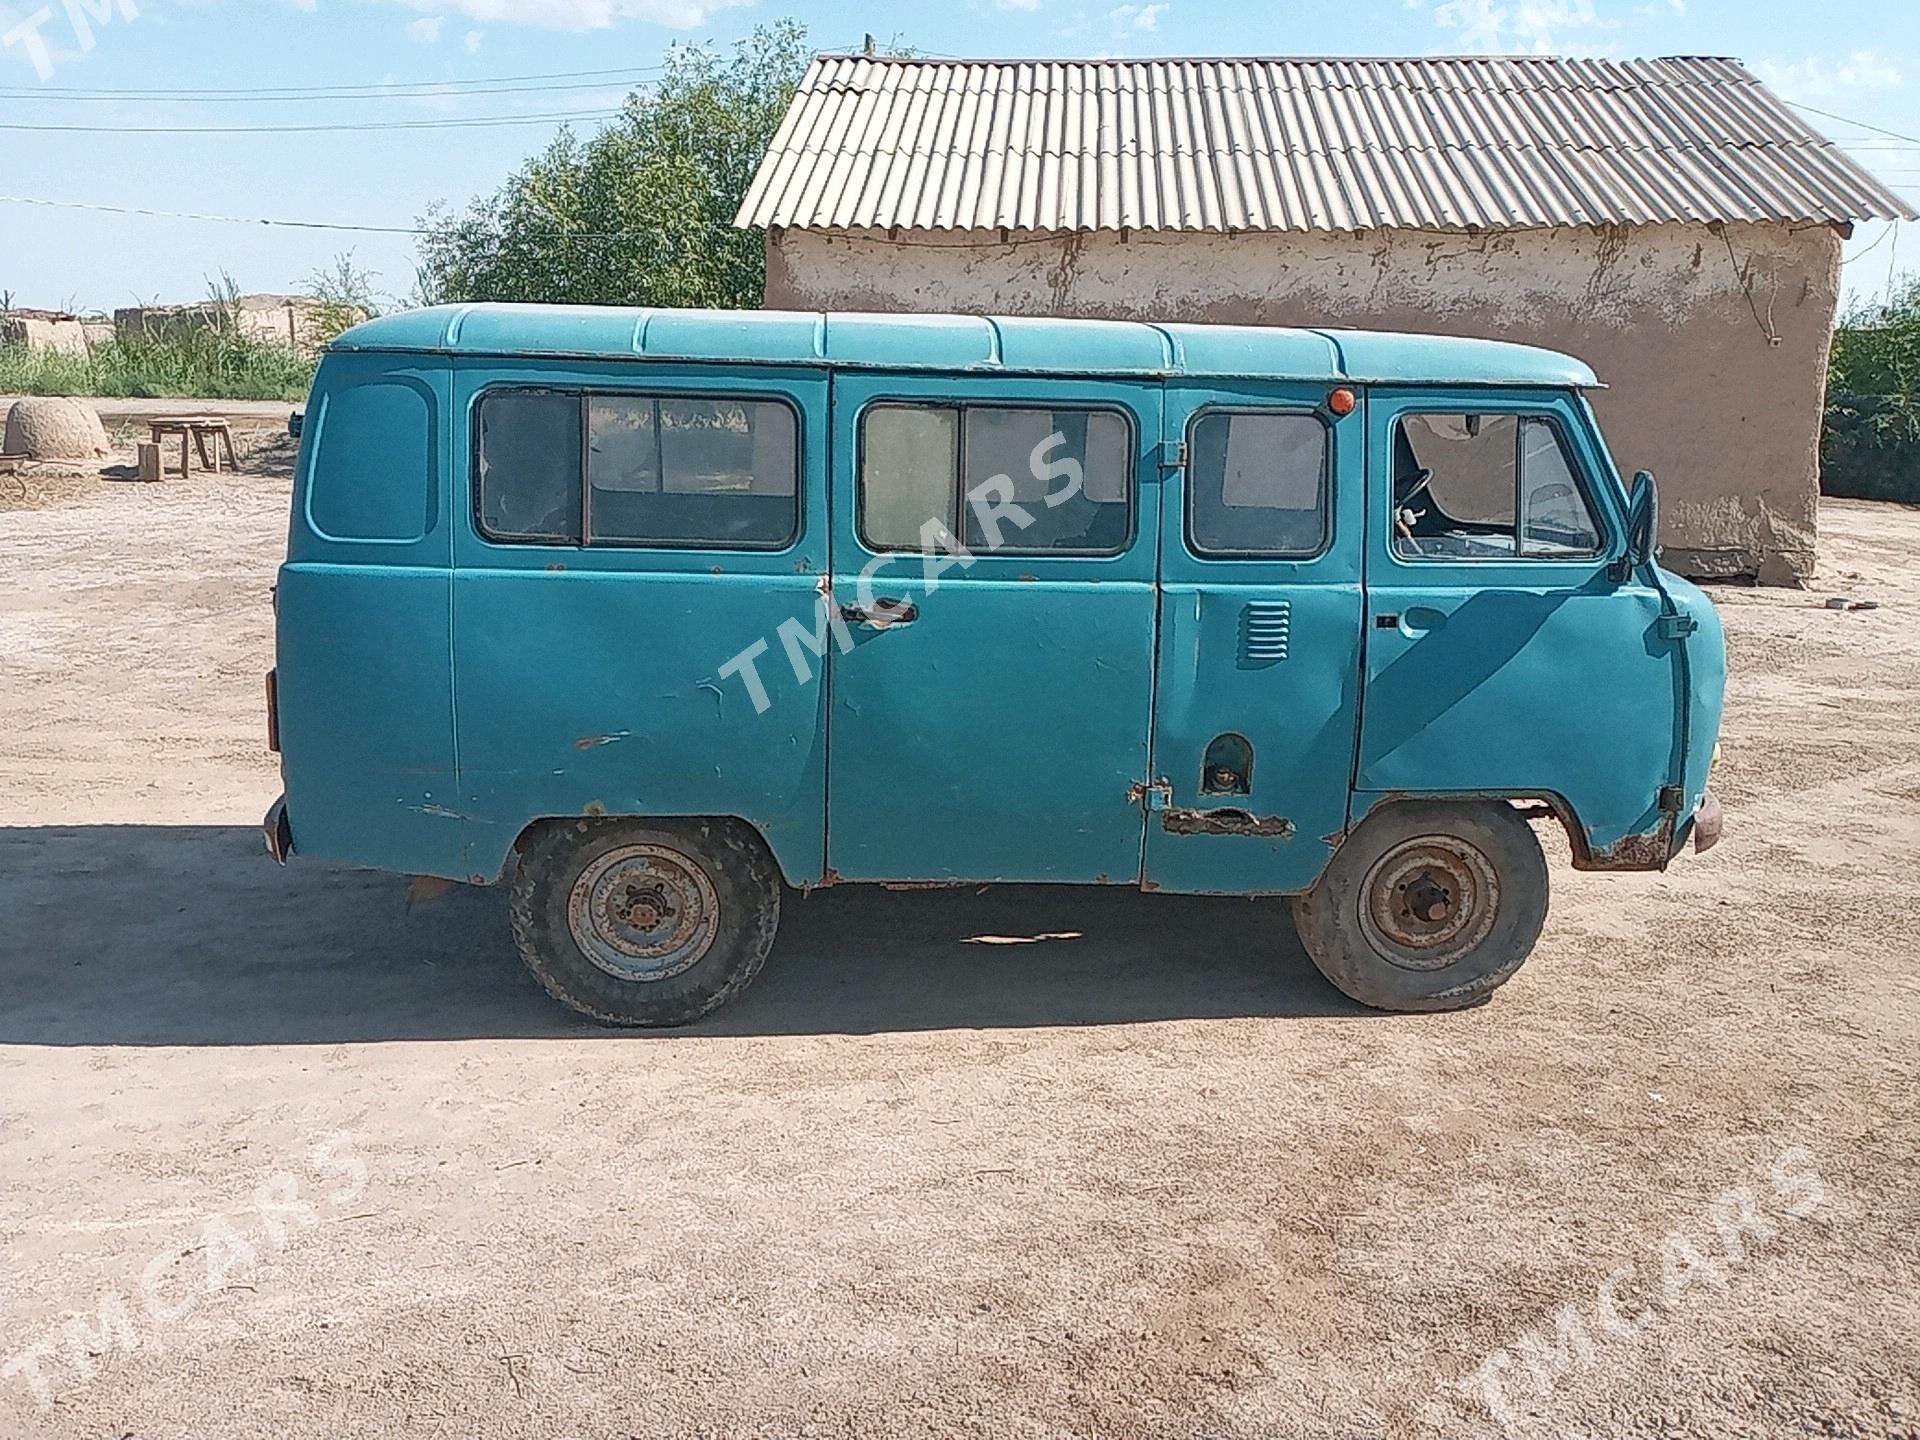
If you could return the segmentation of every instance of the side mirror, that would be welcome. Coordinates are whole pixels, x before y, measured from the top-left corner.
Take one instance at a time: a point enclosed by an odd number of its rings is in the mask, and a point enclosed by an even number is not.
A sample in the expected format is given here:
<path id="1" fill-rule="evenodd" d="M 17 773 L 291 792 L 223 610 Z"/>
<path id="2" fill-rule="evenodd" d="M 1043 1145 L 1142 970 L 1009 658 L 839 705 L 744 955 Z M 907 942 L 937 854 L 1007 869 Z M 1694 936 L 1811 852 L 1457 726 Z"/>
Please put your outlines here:
<path id="1" fill-rule="evenodd" d="M 1642 470 L 1635 474 L 1633 488 L 1628 498 L 1628 529 L 1626 553 L 1609 567 L 1609 579 L 1622 584 L 1631 578 L 1636 570 L 1654 561 L 1657 555 L 1658 515 L 1657 485 L 1652 471 Z"/>
<path id="2" fill-rule="evenodd" d="M 1658 554 L 1658 496 L 1655 476 L 1650 470 L 1641 470 L 1635 474 L 1635 487 L 1631 500 L 1629 515 L 1629 552 L 1637 566 L 1652 563 Z"/>

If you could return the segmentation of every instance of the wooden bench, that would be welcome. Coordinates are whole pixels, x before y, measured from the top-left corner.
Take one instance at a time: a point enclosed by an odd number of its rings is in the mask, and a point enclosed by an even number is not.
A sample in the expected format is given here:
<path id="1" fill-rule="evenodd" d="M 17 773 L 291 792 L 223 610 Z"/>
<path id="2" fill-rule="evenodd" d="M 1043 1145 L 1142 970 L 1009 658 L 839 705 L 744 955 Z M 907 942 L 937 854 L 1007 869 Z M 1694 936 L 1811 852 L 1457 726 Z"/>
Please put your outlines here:
<path id="1" fill-rule="evenodd" d="M 191 470 L 191 454 L 197 453 L 201 468 L 217 474 L 221 471 L 223 445 L 227 468 L 237 472 L 239 468 L 229 421 L 221 417 L 158 417 L 150 421 L 150 443 L 157 448 L 163 441 L 178 436 L 180 443 L 180 476 L 187 479 Z M 159 479 L 157 472 L 152 478 Z"/>

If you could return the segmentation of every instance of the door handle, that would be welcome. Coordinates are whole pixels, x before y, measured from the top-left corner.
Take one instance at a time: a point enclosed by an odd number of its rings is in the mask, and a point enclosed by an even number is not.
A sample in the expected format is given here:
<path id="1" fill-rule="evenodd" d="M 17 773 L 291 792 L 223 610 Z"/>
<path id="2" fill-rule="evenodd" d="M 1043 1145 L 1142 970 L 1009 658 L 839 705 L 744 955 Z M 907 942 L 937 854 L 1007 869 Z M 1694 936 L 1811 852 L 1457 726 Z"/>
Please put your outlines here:
<path id="1" fill-rule="evenodd" d="M 1442 628 L 1448 619 L 1445 612 L 1429 606 L 1415 606 L 1404 613 L 1392 612 L 1377 613 L 1375 619 L 1376 629 L 1400 630 L 1404 634 L 1415 635 Z"/>
<path id="2" fill-rule="evenodd" d="M 880 630 L 911 624 L 918 619 L 917 605 L 910 601 L 885 598 L 875 599 L 872 611 L 856 606 L 843 604 L 838 611 L 844 622 Z"/>

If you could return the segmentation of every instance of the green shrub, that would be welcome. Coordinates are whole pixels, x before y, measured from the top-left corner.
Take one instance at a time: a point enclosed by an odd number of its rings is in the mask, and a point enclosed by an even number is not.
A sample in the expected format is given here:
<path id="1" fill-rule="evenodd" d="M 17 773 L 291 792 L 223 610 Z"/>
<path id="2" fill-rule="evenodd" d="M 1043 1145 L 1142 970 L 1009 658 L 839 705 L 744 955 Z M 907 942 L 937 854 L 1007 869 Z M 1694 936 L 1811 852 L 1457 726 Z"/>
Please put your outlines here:
<path id="1" fill-rule="evenodd" d="M 1920 404 L 1916 400 L 1916 385 L 1920 385 L 1920 278 L 1910 277 L 1880 302 L 1856 307 L 1841 319 L 1834 338 L 1822 452 L 1821 490 L 1823 494 L 1920 503 Z"/>
<path id="2" fill-rule="evenodd" d="M 1821 493 L 1834 496 L 1920 503 L 1920 435 L 1914 427 L 1914 411 L 1907 397 L 1829 392 L 1822 448 Z"/>
<path id="3" fill-rule="evenodd" d="M 106 341 L 87 357 L 0 344 L 0 393 L 121 397 L 169 397 L 207 399 L 299 400 L 308 394 L 315 362 L 277 345 L 206 327 L 166 338 L 125 337 Z"/>

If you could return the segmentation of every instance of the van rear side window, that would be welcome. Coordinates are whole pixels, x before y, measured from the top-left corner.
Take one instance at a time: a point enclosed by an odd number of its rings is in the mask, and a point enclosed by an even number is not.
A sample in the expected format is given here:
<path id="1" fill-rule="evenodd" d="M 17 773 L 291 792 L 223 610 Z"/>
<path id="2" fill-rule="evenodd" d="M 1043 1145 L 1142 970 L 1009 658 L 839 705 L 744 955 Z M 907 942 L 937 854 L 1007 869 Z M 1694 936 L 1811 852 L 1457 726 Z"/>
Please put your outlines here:
<path id="1" fill-rule="evenodd" d="M 576 395 L 530 391 L 509 391 L 487 394 L 479 409 L 478 473 L 481 527 L 490 537 L 502 540 L 578 544 L 582 533 L 581 444 L 581 407 Z"/>
<path id="2" fill-rule="evenodd" d="M 327 391 L 321 411 L 306 511 L 315 530 L 326 539 L 399 544 L 420 539 L 429 531 L 434 466 L 432 452 L 433 421 L 430 394 L 415 382 L 396 378 L 344 385 Z"/>
<path id="3" fill-rule="evenodd" d="M 507 542 L 671 548 L 780 549 L 792 542 L 799 529 L 798 425 L 794 410 L 783 401 L 602 392 L 505 390 L 486 394 L 479 405 L 476 449 L 479 522 L 487 537 Z"/>

